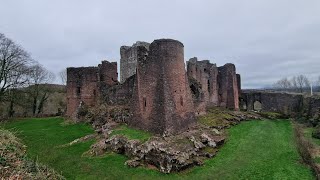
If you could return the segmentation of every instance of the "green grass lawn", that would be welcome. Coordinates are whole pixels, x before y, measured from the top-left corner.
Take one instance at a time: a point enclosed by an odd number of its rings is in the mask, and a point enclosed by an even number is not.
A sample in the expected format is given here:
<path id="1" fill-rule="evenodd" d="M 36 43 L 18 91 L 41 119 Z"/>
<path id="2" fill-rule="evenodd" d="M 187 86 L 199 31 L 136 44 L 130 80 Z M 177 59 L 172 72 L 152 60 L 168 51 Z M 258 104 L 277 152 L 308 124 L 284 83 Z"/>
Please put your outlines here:
<path id="1" fill-rule="evenodd" d="M 290 122 L 285 120 L 267 121 L 251 121 L 245 122 L 233 127 L 228 130 L 228 141 L 220 150 L 216 157 L 206 161 L 204 166 L 200 167 L 196 167 L 180 173 L 173 173 L 168 175 L 162 174 L 155 170 L 141 168 L 130 168 L 124 165 L 127 158 L 121 155 L 111 153 L 101 157 L 91 157 L 81 156 L 95 142 L 91 141 L 75 144 L 68 147 L 61 147 L 60 145 L 65 144 L 85 135 L 93 133 L 89 125 L 81 124 L 62 125 L 63 120 L 60 118 L 47 118 L 43 119 L 28 119 L 10 122 L 2 126 L 8 129 L 13 129 L 28 147 L 28 155 L 33 158 L 37 157 L 38 161 L 48 165 L 64 175 L 68 179 L 172 179 L 315 179 L 312 174 L 310 169 L 300 163 L 300 158 L 294 144 L 292 127 Z M 121 131 L 125 133 L 128 132 L 125 126 Z M 133 137 L 141 138 L 135 135 Z"/>

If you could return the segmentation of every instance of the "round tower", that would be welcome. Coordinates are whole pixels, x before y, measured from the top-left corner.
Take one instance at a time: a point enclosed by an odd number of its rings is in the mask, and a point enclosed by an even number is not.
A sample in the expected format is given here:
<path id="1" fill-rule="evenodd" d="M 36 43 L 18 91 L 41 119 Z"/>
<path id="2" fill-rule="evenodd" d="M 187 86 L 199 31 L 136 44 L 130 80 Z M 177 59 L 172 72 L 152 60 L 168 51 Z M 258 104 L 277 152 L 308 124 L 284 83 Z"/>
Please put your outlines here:
<path id="1" fill-rule="evenodd" d="M 187 128 L 192 123 L 195 121 L 194 115 L 192 98 L 186 74 L 184 60 L 184 47 L 182 43 L 178 41 L 170 39 L 160 39 L 152 42 L 147 53 L 142 49 L 138 58 L 137 75 L 136 87 L 134 96 L 136 96 L 133 108 L 135 109 L 134 113 L 133 124 L 156 133 L 164 134 L 165 133 L 175 133 Z"/>

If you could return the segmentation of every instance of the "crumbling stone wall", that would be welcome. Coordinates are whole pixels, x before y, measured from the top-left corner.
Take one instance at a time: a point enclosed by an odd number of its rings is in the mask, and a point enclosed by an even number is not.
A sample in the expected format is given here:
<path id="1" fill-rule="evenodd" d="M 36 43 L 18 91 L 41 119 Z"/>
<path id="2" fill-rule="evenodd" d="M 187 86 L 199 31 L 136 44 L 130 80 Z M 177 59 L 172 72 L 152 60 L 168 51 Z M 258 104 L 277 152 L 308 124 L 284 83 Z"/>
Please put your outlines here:
<path id="1" fill-rule="evenodd" d="M 246 103 L 246 107 L 248 111 L 256 110 L 254 108 L 254 102 L 258 101 L 259 102 L 261 103 L 261 111 L 270 112 L 276 112 L 281 113 L 287 115 L 291 115 L 299 113 L 302 109 L 303 105 L 303 95 L 299 94 L 294 94 L 275 92 L 271 92 L 251 91 L 244 91 L 246 92 L 242 92 L 241 97 L 243 103 Z"/>
<path id="2" fill-rule="evenodd" d="M 80 104 L 81 101 L 90 107 L 90 106 L 94 106 L 96 103 L 97 92 L 98 86 L 97 87 L 98 77 L 98 68 L 96 67 L 82 67 L 78 68 L 67 68 L 67 111 L 66 115 L 70 117 L 75 117 L 76 115 L 77 109 Z"/>
<path id="3" fill-rule="evenodd" d="M 107 88 L 104 88 L 102 92 L 101 90 L 102 97 L 102 101 L 108 105 L 112 105 L 110 106 L 117 105 L 129 105 L 130 102 L 133 94 L 133 90 L 135 81 L 135 75 L 134 75 L 130 77 L 124 82 L 125 83 L 115 85 L 111 87 Z"/>
<path id="4" fill-rule="evenodd" d="M 278 92 L 259 91 L 250 90 L 246 91 L 242 91 L 240 99 L 241 99 L 241 107 L 246 107 L 246 110 L 249 111 L 255 110 L 253 103 L 257 101 L 261 103 L 261 111 L 268 112 L 276 112 L 295 118 L 301 118 L 306 119 L 314 125 L 317 125 L 320 121 L 320 97 L 316 96 L 307 97 L 301 94 Z"/>
<path id="5" fill-rule="evenodd" d="M 102 61 L 102 64 L 99 64 L 98 67 L 83 67 L 75 68 L 73 67 L 67 68 L 67 110 L 66 115 L 69 117 L 76 118 L 77 111 L 80 105 L 84 105 L 87 107 L 92 107 L 98 104 L 98 100 L 100 96 L 101 88 L 106 86 L 110 87 L 118 83 L 117 78 L 117 63 L 115 62 Z"/>
<path id="6" fill-rule="evenodd" d="M 193 104 L 188 81 L 186 74 L 184 60 L 184 47 L 182 43 L 178 41 L 169 39 L 161 39 L 153 41 L 150 45 L 149 50 L 143 46 L 138 46 L 138 59 L 136 79 L 132 102 L 133 118 L 129 123 L 130 125 L 159 134 L 172 134 L 187 129 L 189 125 L 195 122 L 195 115 L 193 111 Z"/>
<path id="7" fill-rule="evenodd" d="M 203 101 L 206 102 L 207 106 L 218 106 L 219 102 L 218 101 L 218 88 L 217 84 L 218 70 L 216 64 L 212 64 L 208 61 L 210 60 L 197 61 L 196 57 L 190 59 L 187 63 L 187 75 L 195 79 L 202 85 L 201 88 L 203 92 Z"/>
<path id="8" fill-rule="evenodd" d="M 98 65 L 99 73 L 99 81 L 102 87 L 103 86 L 109 86 L 109 87 L 114 85 L 118 83 L 118 77 L 117 66 L 117 62 L 114 62 L 102 61 L 102 63 Z"/>
<path id="9" fill-rule="evenodd" d="M 120 78 L 120 83 L 124 83 L 126 79 L 135 74 L 136 72 L 137 63 L 138 55 L 137 47 L 140 46 L 142 46 L 148 49 L 150 44 L 146 42 L 137 41 L 136 43 L 131 46 L 121 46 L 120 49 L 120 57 L 121 55 L 120 64 L 120 73 L 121 71 Z"/>
<path id="10" fill-rule="evenodd" d="M 206 108 L 214 106 L 218 106 L 238 110 L 239 108 L 238 101 L 239 93 L 241 87 L 240 83 L 241 83 L 240 75 L 236 75 L 235 65 L 231 64 L 227 64 L 221 67 L 217 67 L 216 64 L 209 63 L 209 60 L 198 61 L 196 57 L 190 59 L 187 63 L 188 63 L 187 73 L 190 78 L 194 79 L 201 84 L 201 99 L 199 102 L 199 98 L 195 102 L 197 114 L 206 110 Z M 189 88 L 193 89 L 196 87 L 191 87 Z"/>
<path id="11" fill-rule="evenodd" d="M 67 111 L 66 115 L 75 119 L 80 110 L 103 104 L 109 106 L 121 106 L 132 111 L 133 117 L 128 123 L 133 126 L 159 134 L 173 134 L 186 129 L 195 121 L 195 114 L 205 113 L 207 108 L 213 106 L 220 106 L 234 109 L 238 109 L 238 93 L 240 89 L 240 76 L 236 76 L 235 66 L 231 63 L 218 68 L 215 64 L 211 64 L 208 60 L 199 61 L 195 58 L 189 59 L 187 73 L 185 69 L 183 44 L 179 41 L 168 39 L 159 39 L 150 44 L 143 42 L 138 42 L 131 46 L 123 46 L 120 48 L 121 60 L 120 68 L 121 72 L 120 76 L 121 84 L 117 80 L 117 62 L 112 62 L 104 61 L 96 67 L 67 68 Z"/>

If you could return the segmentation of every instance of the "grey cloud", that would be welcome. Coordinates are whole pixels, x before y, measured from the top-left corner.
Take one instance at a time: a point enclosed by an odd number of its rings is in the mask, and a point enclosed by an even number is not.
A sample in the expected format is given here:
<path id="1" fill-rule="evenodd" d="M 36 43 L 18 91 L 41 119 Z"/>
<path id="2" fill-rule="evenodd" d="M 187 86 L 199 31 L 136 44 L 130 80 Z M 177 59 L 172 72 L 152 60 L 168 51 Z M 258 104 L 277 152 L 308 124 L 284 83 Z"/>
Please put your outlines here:
<path id="1" fill-rule="evenodd" d="M 228 62 L 235 63 L 238 71 L 242 76 L 242 83 L 245 88 L 259 88 L 268 86 L 278 79 L 304 73 L 313 79 L 320 75 L 320 38 L 318 34 L 320 30 L 320 1 L 316 0 L 303 1 L 299 0 L 263 0 L 259 1 L 245 0 L 202 0 L 198 1 L 192 0 L 138 0 L 134 1 L 130 0 L 107 1 L 99 0 L 88 1 L 80 0 L 59 0 L 55 1 L 43 0 L 24 1 L 12 0 L 2 0 L 0 8 L 0 31 L 19 43 L 32 54 L 32 56 L 50 70 L 56 73 L 69 66 L 91 66 L 96 65 L 103 59 L 119 61 L 119 49 L 121 45 L 130 45 L 138 40 L 150 42 L 158 38 L 173 38 L 185 43 L 185 60 L 195 56 L 201 59 L 208 59 L 220 66 Z"/>

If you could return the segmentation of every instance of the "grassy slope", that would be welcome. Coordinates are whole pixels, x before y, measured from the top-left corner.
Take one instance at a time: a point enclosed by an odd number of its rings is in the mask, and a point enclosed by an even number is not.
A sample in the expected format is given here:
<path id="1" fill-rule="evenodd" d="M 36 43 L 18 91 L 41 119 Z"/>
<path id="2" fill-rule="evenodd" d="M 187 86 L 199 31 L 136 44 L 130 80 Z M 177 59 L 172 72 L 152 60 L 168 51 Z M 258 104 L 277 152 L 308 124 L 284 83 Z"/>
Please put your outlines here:
<path id="1" fill-rule="evenodd" d="M 68 147 L 58 148 L 57 146 L 67 143 L 77 138 L 94 132 L 87 125 L 81 124 L 61 126 L 62 119 L 45 119 L 38 119 L 15 121 L 5 125 L 6 128 L 14 128 L 21 132 L 20 136 L 28 147 L 28 154 L 32 157 L 38 156 L 39 161 L 49 165 L 69 179 L 142 179 L 161 179 L 165 178 L 172 179 L 214 179 L 309 179 L 313 179 L 311 172 L 308 168 L 299 163 L 299 156 L 294 146 L 291 123 L 288 121 L 256 121 L 242 122 L 241 124 L 229 129 L 229 140 L 222 148 L 215 158 L 208 160 L 203 167 L 196 167 L 181 173 L 177 173 L 166 175 L 160 173 L 154 170 L 149 170 L 142 168 L 130 168 L 124 165 L 126 159 L 124 156 L 116 154 L 109 154 L 105 156 L 92 158 L 86 157 L 81 157 L 83 153 L 88 150 L 93 141 L 78 144 Z"/>
<path id="2" fill-rule="evenodd" d="M 320 139 L 314 138 L 312 137 L 312 133 L 314 129 L 315 128 L 310 127 L 306 127 L 305 129 L 304 127 L 304 134 L 305 136 L 309 141 L 310 142 L 314 145 L 314 148 L 319 149 L 320 147 Z M 320 164 L 320 156 L 316 155 L 313 156 L 315 156 L 314 158 L 314 162 L 318 164 Z"/>
<path id="3" fill-rule="evenodd" d="M 29 160 L 26 156 L 26 146 L 22 144 L 20 139 L 16 137 L 14 133 L 10 131 L 0 128 L 0 178 L 7 179 L 65 179 L 49 167 L 38 163 L 39 162 Z"/>
<path id="4" fill-rule="evenodd" d="M 317 139 L 312 137 L 312 133 L 314 129 L 315 128 L 307 127 L 309 128 L 305 128 L 304 131 L 306 137 L 315 145 L 320 146 L 320 139 Z"/>

